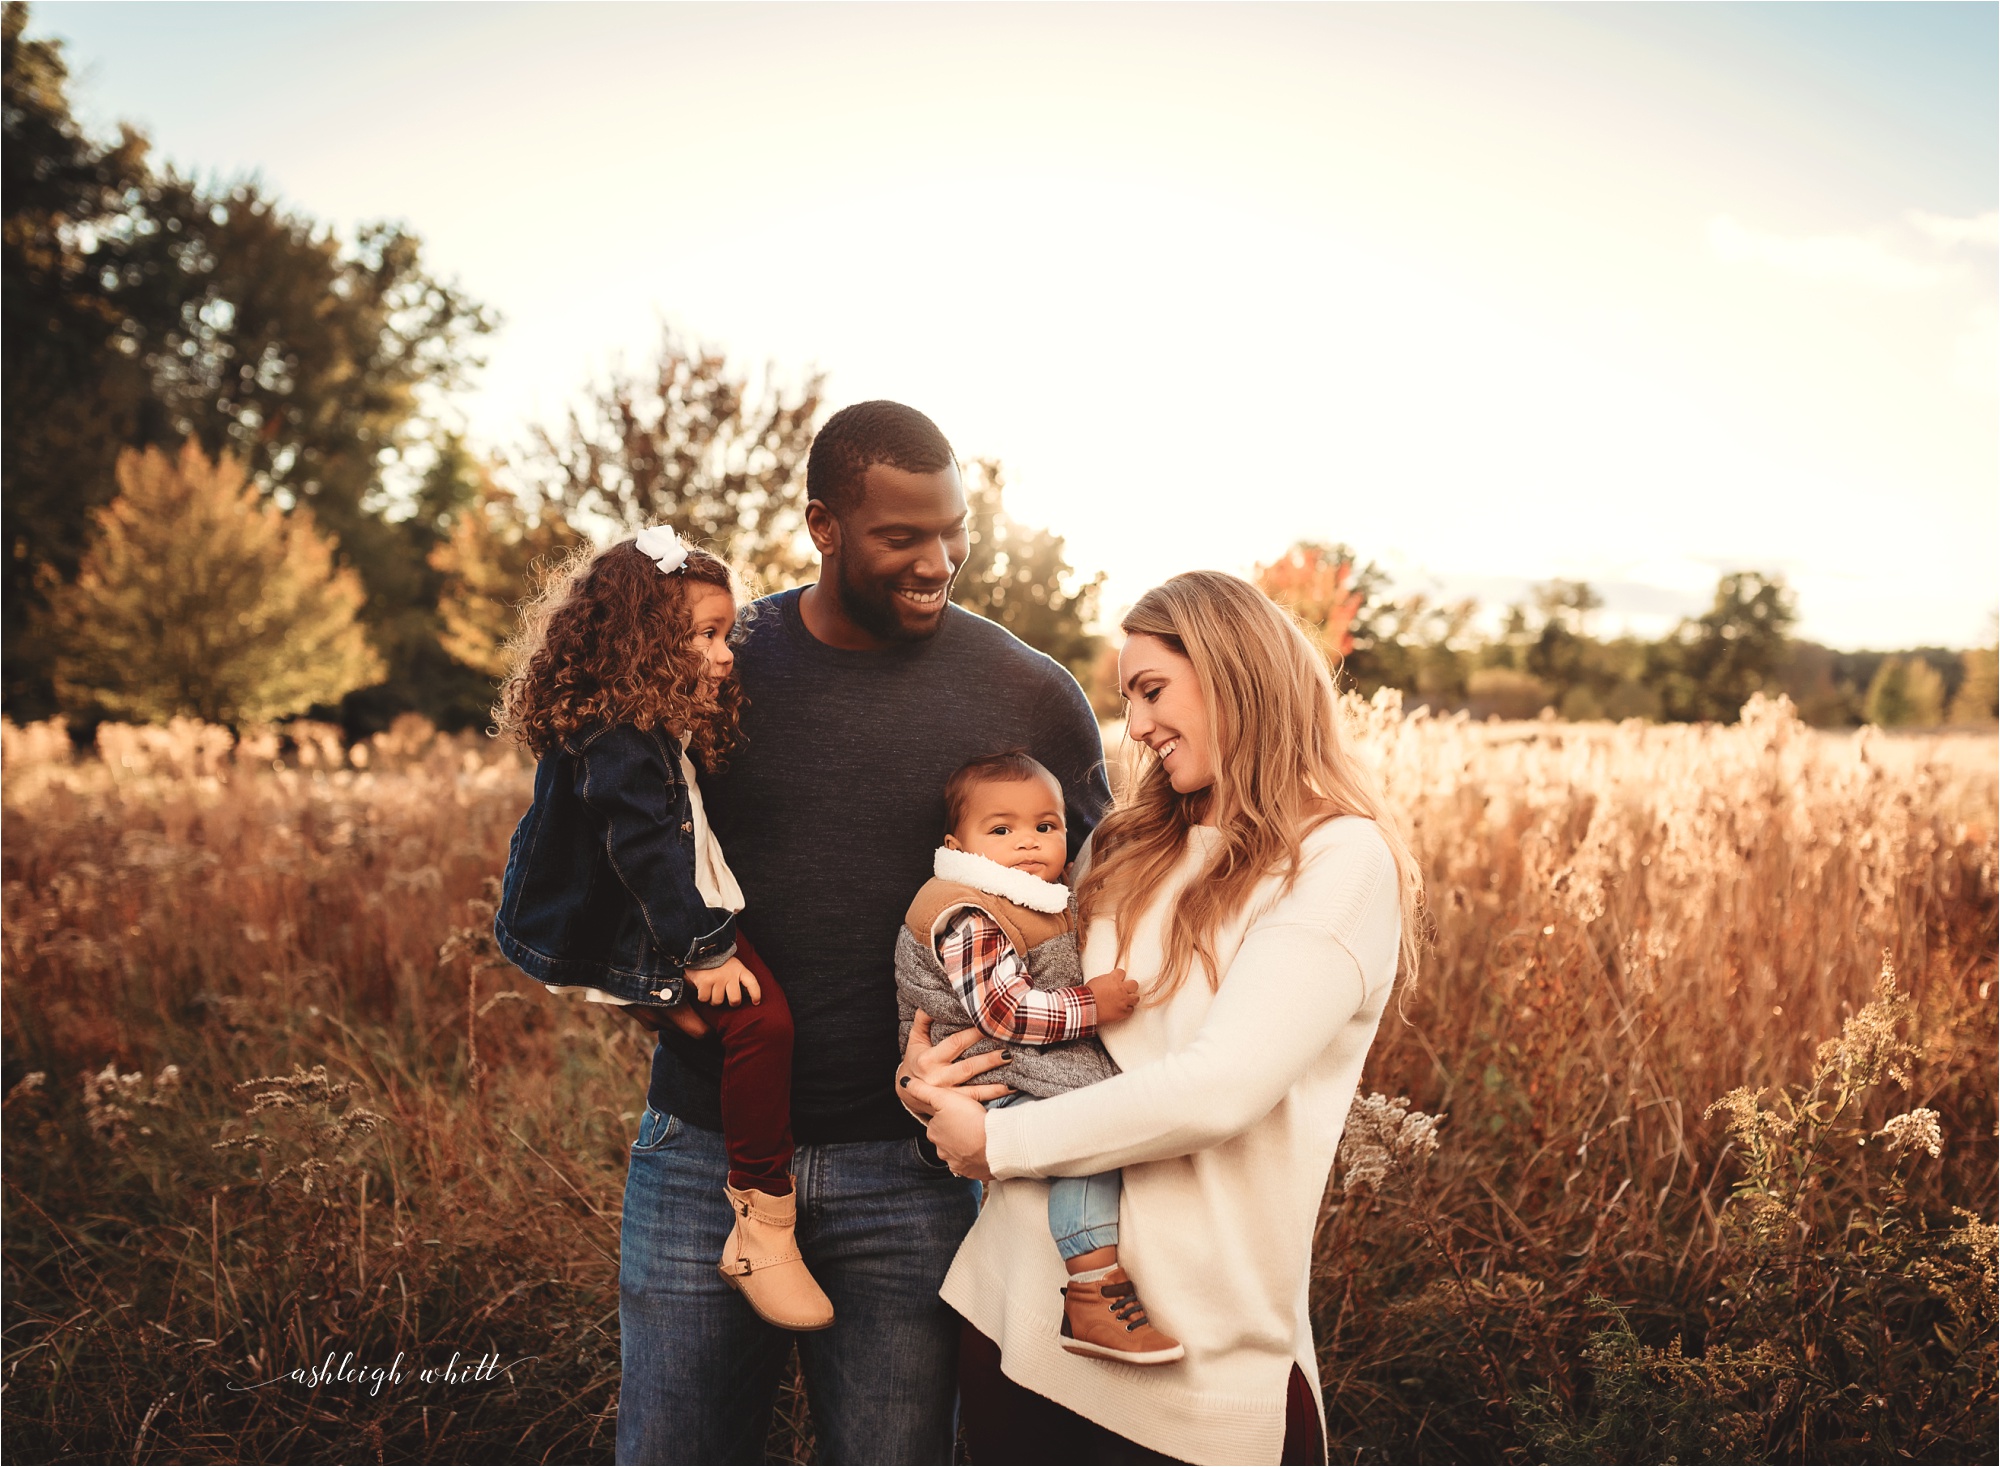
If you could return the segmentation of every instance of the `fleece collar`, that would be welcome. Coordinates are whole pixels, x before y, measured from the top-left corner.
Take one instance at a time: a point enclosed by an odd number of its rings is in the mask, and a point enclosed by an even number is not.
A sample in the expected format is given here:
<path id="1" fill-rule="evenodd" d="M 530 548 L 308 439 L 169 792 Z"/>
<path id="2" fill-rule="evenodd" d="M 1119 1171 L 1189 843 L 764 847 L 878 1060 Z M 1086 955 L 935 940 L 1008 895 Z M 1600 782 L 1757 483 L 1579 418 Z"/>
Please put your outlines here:
<path id="1" fill-rule="evenodd" d="M 1068 888 L 1061 883 L 1045 881 L 1026 872 L 1002 866 L 989 858 L 971 852 L 939 847 L 935 853 L 934 874 L 939 878 L 972 887 L 1037 912 L 1052 914 L 1067 911 L 1070 895 Z"/>

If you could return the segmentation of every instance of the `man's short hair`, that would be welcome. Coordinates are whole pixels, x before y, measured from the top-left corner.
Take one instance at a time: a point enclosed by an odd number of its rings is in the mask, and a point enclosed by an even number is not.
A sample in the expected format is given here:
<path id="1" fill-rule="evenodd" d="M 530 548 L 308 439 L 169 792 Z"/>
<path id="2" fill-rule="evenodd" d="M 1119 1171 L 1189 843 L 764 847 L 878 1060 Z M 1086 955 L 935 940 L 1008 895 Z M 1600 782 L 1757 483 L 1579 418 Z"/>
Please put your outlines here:
<path id="1" fill-rule="evenodd" d="M 1040 779 L 1049 782 L 1061 795 L 1061 785 L 1052 772 L 1021 748 L 970 759 L 951 775 L 945 787 L 948 832 L 955 832 L 963 819 L 973 791 L 980 786 L 992 783 L 1008 783 Z"/>
<path id="2" fill-rule="evenodd" d="M 951 445 L 931 419 L 914 409 L 886 399 L 854 404 L 835 413 L 820 430 L 810 448 L 806 477 L 808 499 L 822 502 L 836 515 L 846 514 L 859 503 L 868 467 L 880 464 L 911 473 L 937 473 L 957 463 Z"/>

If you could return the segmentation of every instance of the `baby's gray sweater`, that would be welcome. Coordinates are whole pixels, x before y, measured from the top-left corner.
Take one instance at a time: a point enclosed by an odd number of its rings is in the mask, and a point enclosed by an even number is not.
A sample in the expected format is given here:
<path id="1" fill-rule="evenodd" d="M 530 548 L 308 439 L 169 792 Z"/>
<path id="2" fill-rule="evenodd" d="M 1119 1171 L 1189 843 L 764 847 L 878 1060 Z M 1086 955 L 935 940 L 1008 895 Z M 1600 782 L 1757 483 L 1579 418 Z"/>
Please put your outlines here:
<path id="1" fill-rule="evenodd" d="M 1042 1047 L 1011 1040 L 1005 1046 L 1015 1058 L 980 1079 L 1007 1083 L 1019 1092 L 1045 1098 L 1107 1079 L 1120 1071 L 1096 1035 Z M 931 1017 L 931 1038 L 938 1041 L 974 1023 L 948 978 L 933 946 L 902 926 L 894 954 L 901 1019 L 901 1037 L 906 1046 L 915 1011 L 921 1009 Z M 1048 939 L 1032 949 L 1023 959 L 1033 988 L 1046 992 L 1084 983 L 1077 935 L 1073 930 Z M 1002 1048 L 1001 1043 L 984 1034 L 966 1051 L 970 1056 Z"/>

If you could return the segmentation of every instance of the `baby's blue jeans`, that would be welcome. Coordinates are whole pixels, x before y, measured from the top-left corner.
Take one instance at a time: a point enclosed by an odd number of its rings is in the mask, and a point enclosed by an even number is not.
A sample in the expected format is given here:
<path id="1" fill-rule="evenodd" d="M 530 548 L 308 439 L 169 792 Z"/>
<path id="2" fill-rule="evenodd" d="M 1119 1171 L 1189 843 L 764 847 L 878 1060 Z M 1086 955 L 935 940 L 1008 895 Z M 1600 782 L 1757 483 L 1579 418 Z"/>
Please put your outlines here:
<path id="1" fill-rule="evenodd" d="M 1118 1245 L 1122 1172 L 1116 1169 L 1084 1177 L 1058 1177 L 1049 1179 L 1048 1210 L 1049 1227 L 1062 1258 L 1066 1261 L 1098 1249 Z M 992 1102 L 989 1109 L 1031 1101 L 1037 1097 L 1017 1093 Z"/>

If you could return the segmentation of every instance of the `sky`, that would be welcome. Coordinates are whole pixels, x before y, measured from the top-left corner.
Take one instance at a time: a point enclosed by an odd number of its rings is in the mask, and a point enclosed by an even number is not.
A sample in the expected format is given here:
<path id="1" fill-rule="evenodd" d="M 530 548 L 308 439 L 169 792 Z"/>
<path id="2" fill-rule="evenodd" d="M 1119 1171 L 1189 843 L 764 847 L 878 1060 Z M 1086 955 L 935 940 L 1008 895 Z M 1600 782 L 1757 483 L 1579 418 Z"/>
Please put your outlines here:
<path id="1" fill-rule="evenodd" d="M 1549 576 L 1589 579 L 1606 597 L 1601 629 L 1653 633 L 1706 606 L 1721 571 L 1778 571 L 1797 592 L 1802 634 L 1846 648 L 1986 640 L 2000 592 L 2000 389 L 1996 389 L 1996 234 L 2000 223 L 2000 7 L 1992 4 L 1568 5 L 398 5 L 41 3 L 31 31 L 65 38 L 79 112 L 97 128 L 131 120 L 181 169 L 221 180 L 252 172 L 293 206 L 338 226 L 400 219 L 424 238 L 427 261 L 505 318 L 476 387 L 458 403 L 476 444 L 504 454 L 616 361 L 642 365 L 669 324 L 756 370 L 827 369 L 831 405 L 892 396 L 929 412 L 963 455 L 1004 459 L 1013 514 L 1064 534 L 1073 565 L 1107 573 L 1108 613 L 1175 571 L 1207 566 L 1247 573 L 1300 538 L 1347 542 L 1409 589 L 1503 604 Z"/>

